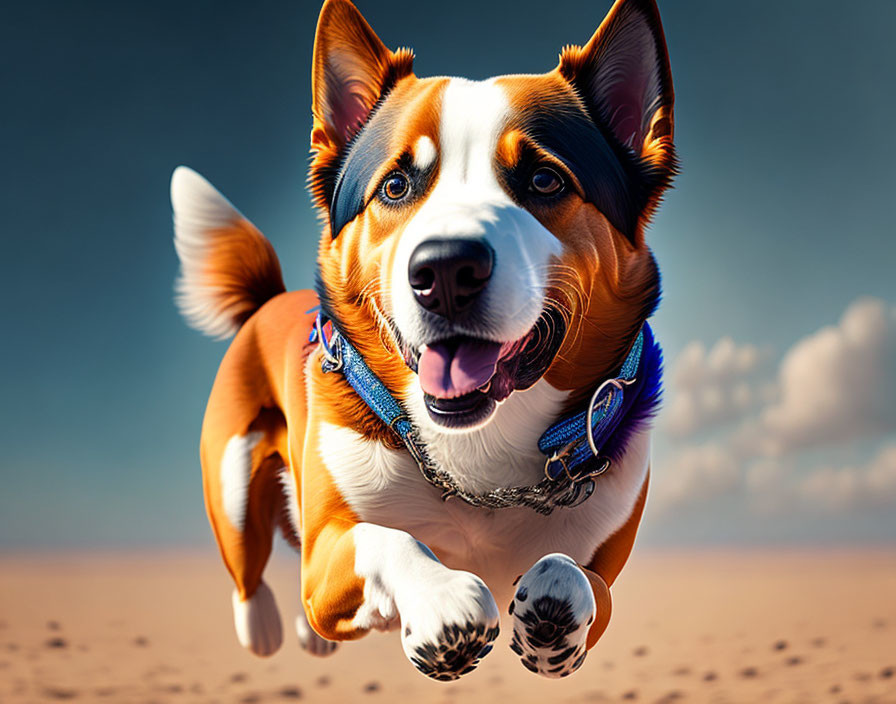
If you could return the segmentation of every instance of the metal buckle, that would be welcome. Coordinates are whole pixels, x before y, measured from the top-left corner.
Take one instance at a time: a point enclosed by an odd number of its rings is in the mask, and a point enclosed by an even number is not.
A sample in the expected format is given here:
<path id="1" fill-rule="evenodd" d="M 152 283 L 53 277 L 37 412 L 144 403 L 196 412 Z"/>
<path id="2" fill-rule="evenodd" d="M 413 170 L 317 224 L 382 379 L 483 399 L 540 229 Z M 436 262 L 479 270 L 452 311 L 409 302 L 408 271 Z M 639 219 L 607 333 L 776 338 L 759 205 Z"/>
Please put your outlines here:
<path id="1" fill-rule="evenodd" d="M 569 469 L 566 460 L 571 449 L 575 446 L 577 441 L 574 440 L 556 451 L 550 456 L 546 458 L 544 469 L 545 477 L 550 481 L 555 481 L 557 477 L 552 477 L 549 472 L 548 467 L 554 462 L 559 461 L 563 467 L 564 473 L 570 478 Z"/>
<path id="2" fill-rule="evenodd" d="M 624 387 L 633 384 L 636 380 L 636 378 L 629 380 L 615 378 L 605 380 L 593 393 L 589 402 L 586 424 L 586 438 L 593 454 L 596 458 L 599 453 L 594 437 L 593 416 L 595 409 L 594 405 L 603 389 L 611 385 L 622 391 Z M 608 395 L 607 400 L 607 407 L 612 401 L 612 395 Z"/>
<path id="3" fill-rule="evenodd" d="M 322 316 L 318 315 L 315 319 L 315 327 L 322 354 L 330 367 L 329 369 L 324 369 L 323 372 L 332 372 L 341 370 L 343 365 L 342 357 L 340 352 L 338 357 L 333 355 L 332 344 L 338 338 L 339 332 L 335 330 L 329 347 L 322 329 Z"/>

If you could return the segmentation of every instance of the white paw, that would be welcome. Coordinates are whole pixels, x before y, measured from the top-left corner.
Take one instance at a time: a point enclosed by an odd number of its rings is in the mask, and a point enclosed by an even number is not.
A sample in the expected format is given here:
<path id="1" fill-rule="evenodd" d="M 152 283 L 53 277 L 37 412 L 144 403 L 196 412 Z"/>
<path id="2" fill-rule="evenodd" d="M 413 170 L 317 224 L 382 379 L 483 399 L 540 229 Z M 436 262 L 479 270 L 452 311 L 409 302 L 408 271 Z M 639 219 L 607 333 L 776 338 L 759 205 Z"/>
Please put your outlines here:
<path id="1" fill-rule="evenodd" d="M 316 656 L 323 657 L 329 656 L 337 649 L 338 643 L 336 642 L 327 640 L 316 633 L 310 625 L 305 615 L 304 610 L 296 617 L 295 626 L 299 642 L 302 648 L 311 654 Z"/>
<path id="2" fill-rule="evenodd" d="M 511 648 L 520 657 L 524 666 L 531 671 L 549 678 L 565 677 L 579 668 L 585 659 L 587 634 L 596 614 L 596 603 L 590 583 L 578 565 L 568 556 L 556 553 L 541 558 L 518 582 L 516 592 L 509 609 L 514 621 Z"/>
<path id="3" fill-rule="evenodd" d="M 471 573 L 443 568 L 427 579 L 418 581 L 397 599 L 401 618 L 401 635 L 404 652 L 420 672 L 434 679 L 443 681 L 454 680 L 476 668 L 480 659 L 491 650 L 491 644 L 498 635 L 499 614 L 494 599 L 483 581 Z"/>
<path id="4" fill-rule="evenodd" d="M 245 601 L 241 600 L 238 592 L 234 590 L 232 599 L 235 628 L 239 642 L 254 654 L 262 657 L 271 655 L 278 650 L 282 642 L 282 627 L 279 613 L 273 593 L 265 583 L 261 582 L 252 597 Z"/>

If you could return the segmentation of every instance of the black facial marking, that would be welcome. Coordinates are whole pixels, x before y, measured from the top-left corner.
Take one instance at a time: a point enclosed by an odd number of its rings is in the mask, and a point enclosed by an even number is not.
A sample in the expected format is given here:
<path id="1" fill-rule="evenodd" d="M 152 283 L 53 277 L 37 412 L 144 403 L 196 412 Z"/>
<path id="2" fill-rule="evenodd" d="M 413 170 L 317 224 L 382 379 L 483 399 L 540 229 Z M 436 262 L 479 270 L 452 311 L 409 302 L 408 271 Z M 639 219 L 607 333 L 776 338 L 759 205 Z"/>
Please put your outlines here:
<path id="1" fill-rule="evenodd" d="M 614 139 L 607 136 L 585 111 L 573 106 L 566 100 L 546 100 L 522 112 L 520 127 L 524 134 L 540 147 L 554 156 L 576 177 L 584 192 L 584 197 L 601 211 L 614 227 L 632 241 L 635 235 L 638 219 L 646 206 L 652 189 L 656 187 L 659 177 L 638 158 Z M 525 202 L 532 173 L 538 165 L 532 156 L 527 156 L 525 148 L 522 157 L 516 166 L 504 174 L 519 199 Z M 569 190 L 563 188 L 558 197 L 562 197 Z"/>
<path id="2" fill-rule="evenodd" d="M 393 136 L 399 124 L 395 107 L 386 101 L 376 111 L 346 150 L 346 154 L 338 171 L 330 205 L 331 236 L 335 238 L 347 224 L 363 211 L 367 204 L 365 195 L 375 174 L 381 169 L 386 161 L 396 157 L 389 151 Z M 402 199 L 390 203 L 384 196 L 381 200 L 388 205 L 408 203 L 426 191 L 430 183 L 435 164 L 431 164 L 423 171 L 417 168 L 410 153 L 401 154 L 394 166 L 408 178 L 409 192 Z"/>
<path id="3" fill-rule="evenodd" d="M 365 205 L 365 192 L 370 181 L 386 159 L 390 156 L 389 145 L 395 125 L 394 121 L 388 120 L 388 112 L 381 108 L 374 113 L 372 117 L 347 148 L 347 153 L 341 164 L 334 188 L 330 208 L 331 235 L 335 238 L 344 227 L 362 211 Z"/>

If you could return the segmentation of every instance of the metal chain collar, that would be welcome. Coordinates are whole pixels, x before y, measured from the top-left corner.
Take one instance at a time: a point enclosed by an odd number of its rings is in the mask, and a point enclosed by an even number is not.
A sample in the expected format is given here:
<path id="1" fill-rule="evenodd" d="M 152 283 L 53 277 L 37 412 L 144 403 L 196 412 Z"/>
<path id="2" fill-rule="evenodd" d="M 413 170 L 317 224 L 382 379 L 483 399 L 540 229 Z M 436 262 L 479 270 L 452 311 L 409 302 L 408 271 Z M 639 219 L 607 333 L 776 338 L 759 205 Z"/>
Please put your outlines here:
<path id="1" fill-rule="evenodd" d="M 598 454 L 591 431 L 591 422 L 598 396 L 605 387 L 612 387 L 605 401 L 607 408 L 612 404 L 614 389 L 621 390 L 633 380 L 622 378 L 608 380 L 601 384 L 591 397 L 588 415 L 588 432 L 585 440 L 573 441 L 547 458 L 545 466 L 545 478 L 535 484 L 516 487 L 500 487 L 484 493 L 474 493 L 462 489 L 450 474 L 435 464 L 406 412 L 367 366 L 360 354 L 340 331 L 332 326 L 333 333 L 328 341 L 324 330 L 325 318 L 319 313 L 310 340 L 319 342 L 322 354 L 321 365 L 323 373 L 340 372 L 375 414 L 401 438 L 427 482 L 441 490 L 443 501 L 456 496 L 469 505 L 493 510 L 505 508 L 526 507 L 546 516 L 558 507 L 574 507 L 585 501 L 593 494 L 595 487 L 594 479 L 609 469 L 611 459 Z M 587 463 L 596 467 L 588 471 L 570 472 L 566 460 L 575 445 L 585 441 L 589 444 L 594 453 Z M 548 469 L 551 464 L 559 461 L 564 471 L 553 477 Z"/>

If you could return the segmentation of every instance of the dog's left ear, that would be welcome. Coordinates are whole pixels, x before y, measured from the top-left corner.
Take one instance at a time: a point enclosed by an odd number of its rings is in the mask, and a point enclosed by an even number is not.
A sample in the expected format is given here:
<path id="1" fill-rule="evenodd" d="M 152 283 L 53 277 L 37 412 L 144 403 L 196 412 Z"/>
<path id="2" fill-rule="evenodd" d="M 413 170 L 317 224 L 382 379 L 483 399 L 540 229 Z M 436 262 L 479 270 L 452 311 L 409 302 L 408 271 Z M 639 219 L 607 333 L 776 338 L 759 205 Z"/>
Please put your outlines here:
<path id="1" fill-rule="evenodd" d="M 412 74 L 413 53 L 407 49 L 389 50 L 378 37 L 354 5 L 348 0 L 326 0 L 321 10 L 314 43 L 312 78 L 312 110 L 314 119 L 311 138 L 311 148 L 314 155 L 311 167 L 311 189 L 313 197 L 319 206 L 326 207 L 330 201 L 336 169 L 346 147 L 366 123 L 378 101 L 402 78 Z"/>
<path id="2" fill-rule="evenodd" d="M 558 70 L 576 89 L 585 102 L 593 120 L 624 150 L 628 151 L 639 161 L 645 180 L 646 209 L 644 219 L 648 219 L 661 194 L 675 173 L 676 163 L 672 138 L 674 93 L 667 49 L 658 9 L 654 0 L 617 0 L 596 32 L 584 47 L 568 46 L 561 53 Z"/>

